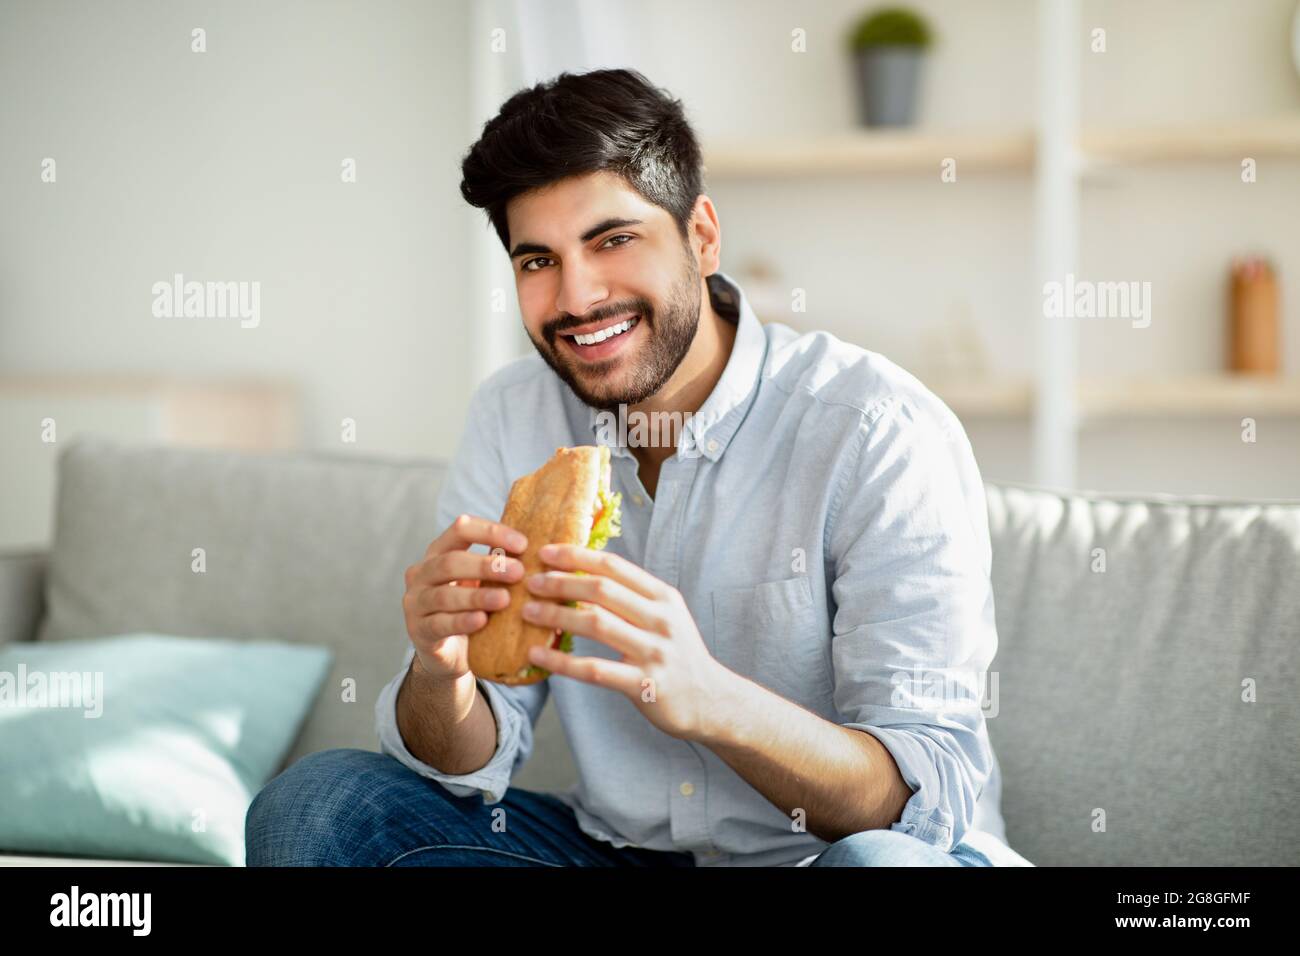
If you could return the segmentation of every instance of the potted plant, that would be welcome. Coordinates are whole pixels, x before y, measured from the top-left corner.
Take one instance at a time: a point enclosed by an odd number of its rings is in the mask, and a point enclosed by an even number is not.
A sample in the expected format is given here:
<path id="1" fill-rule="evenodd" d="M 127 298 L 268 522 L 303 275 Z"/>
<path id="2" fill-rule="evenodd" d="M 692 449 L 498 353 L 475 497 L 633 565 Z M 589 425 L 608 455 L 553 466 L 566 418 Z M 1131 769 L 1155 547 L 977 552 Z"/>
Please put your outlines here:
<path id="1" fill-rule="evenodd" d="M 929 25 L 919 14 L 902 7 L 886 7 L 870 11 L 857 21 L 849 35 L 849 46 L 853 57 L 859 92 L 860 118 L 868 126 L 909 126 L 914 118 L 920 70 L 925 50 L 931 45 L 933 38 Z"/>

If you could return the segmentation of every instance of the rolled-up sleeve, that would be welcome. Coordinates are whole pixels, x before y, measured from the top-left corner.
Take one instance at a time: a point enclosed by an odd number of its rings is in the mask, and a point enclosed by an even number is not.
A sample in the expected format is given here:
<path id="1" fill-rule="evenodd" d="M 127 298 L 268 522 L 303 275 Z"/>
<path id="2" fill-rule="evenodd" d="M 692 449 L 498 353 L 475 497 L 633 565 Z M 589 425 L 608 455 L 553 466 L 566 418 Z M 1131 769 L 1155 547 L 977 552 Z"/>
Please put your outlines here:
<path id="1" fill-rule="evenodd" d="M 549 686 L 545 681 L 519 688 L 478 680 L 478 686 L 486 696 L 495 719 L 497 730 L 495 753 L 482 769 L 464 774 L 450 774 L 441 772 L 412 755 L 407 748 L 398 728 L 396 713 L 397 695 L 414 655 L 414 647 L 408 648 L 402 670 L 380 692 L 376 705 L 376 726 L 381 752 L 393 756 L 410 769 L 441 784 L 454 795 L 463 797 L 481 793 L 486 804 L 497 803 L 503 798 L 514 775 L 526 762 L 532 751 L 534 723 L 545 702 Z"/>
<path id="2" fill-rule="evenodd" d="M 933 396 L 891 396 L 865 413 L 848 465 L 839 469 L 827 527 L 826 553 L 833 566 L 834 613 L 832 647 L 837 711 L 851 719 L 841 724 L 871 734 L 886 747 L 913 793 L 892 829 L 908 833 L 949 852 L 971 827 L 978 796 L 992 772 L 992 754 L 979 697 L 998 646 L 990 574 L 991 559 L 983 487 L 969 442 L 954 415 Z"/>

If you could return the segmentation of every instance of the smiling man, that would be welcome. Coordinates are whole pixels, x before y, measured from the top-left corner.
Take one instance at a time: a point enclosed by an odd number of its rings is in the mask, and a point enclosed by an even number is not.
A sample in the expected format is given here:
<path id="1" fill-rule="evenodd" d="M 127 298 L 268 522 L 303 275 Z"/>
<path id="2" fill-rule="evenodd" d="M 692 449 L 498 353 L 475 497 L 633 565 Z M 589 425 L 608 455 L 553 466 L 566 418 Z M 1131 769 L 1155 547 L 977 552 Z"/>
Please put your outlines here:
<path id="1" fill-rule="evenodd" d="M 411 646 L 401 669 L 379 696 L 376 713 L 381 753 L 338 749 L 308 756 L 270 782 L 248 812 L 249 864 L 694 866 L 698 865 L 1029 865 L 1006 846 L 999 805 L 1000 772 L 986 732 L 981 692 L 996 645 L 984 490 L 965 433 L 951 412 L 915 379 L 885 359 L 823 333 L 800 335 L 782 324 L 760 325 L 738 285 L 720 270 L 722 232 L 715 207 L 703 191 L 700 150 L 679 104 L 632 71 L 562 75 L 509 99 L 463 160 L 463 197 L 486 212 L 512 262 L 522 319 L 536 352 L 495 372 L 472 395 L 465 430 L 437 502 L 440 534 L 407 573 L 403 607 Z M 602 552 L 556 545 L 541 551 L 552 570 L 529 581 L 531 621 L 575 633 L 573 653 L 535 649 L 533 660 L 551 675 L 526 687 L 481 682 L 467 669 L 467 642 L 508 599 L 502 584 L 520 579 L 523 536 L 497 522 L 512 482 L 567 445 L 610 444 L 613 489 L 623 495 L 622 533 Z M 534 724 L 551 694 L 577 765 L 578 785 L 556 796 L 510 785 L 532 751 Z M 668 443 L 620 442 L 604 426 L 609 414 L 669 417 L 684 424 Z"/>

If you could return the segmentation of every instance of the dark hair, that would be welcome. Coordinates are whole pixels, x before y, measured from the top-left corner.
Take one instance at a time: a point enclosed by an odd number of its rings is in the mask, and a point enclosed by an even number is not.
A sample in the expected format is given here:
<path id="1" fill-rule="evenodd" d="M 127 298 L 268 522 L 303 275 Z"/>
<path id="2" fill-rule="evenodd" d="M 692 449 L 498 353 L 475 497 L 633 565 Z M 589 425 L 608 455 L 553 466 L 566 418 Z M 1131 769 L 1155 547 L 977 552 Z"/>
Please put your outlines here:
<path id="1" fill-rule="evenodd" d="M 701 151 L 680 102 L 650 84 L 641 73 L 626 69 L 603 69 L 575 75 L 564 71 L 551 80 L 514 93 L 484 126 L 481 135 L 462 161 L 461 195 L 472 207 L 484 208 L 504 247 L 510 249 L 505 206 L 514 196 L 568 177 L 604 170 L 616 173 L 649 202 L 664 208 L 673 218 L 684 241 L 696 199 L 703 190 Z"/>

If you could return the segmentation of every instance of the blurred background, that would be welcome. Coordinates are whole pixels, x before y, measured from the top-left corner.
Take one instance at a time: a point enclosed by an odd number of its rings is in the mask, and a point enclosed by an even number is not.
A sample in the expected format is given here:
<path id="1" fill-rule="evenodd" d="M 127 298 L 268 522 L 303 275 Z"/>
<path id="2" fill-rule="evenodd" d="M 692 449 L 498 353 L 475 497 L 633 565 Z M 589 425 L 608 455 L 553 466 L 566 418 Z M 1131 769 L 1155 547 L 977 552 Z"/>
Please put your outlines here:
<path id="1" fill-rule="evenodd" d="M 510 93 L 564 71 L 631 66 L 682 100 L 705 148 L 706 188 L 722 220 L 723 263 L 763 320 L 831 332 L 907 367 L 948 402 L 966 426 L 985 479 L 1117 492 L 1300 498 L 1300 16 L 1293 0 L 920 0 L 898 7 L 846 1 L 441 0 L 437 2 L 2 2 L 0 28 L 0 548 L 48 543 L 58 444 L 85 432 L 133 441 L 263 450 L 320 450 L 375 457 L 444 458 L 455 448 L 470 391 L 490 371 L 531 349 L 520 327 L 510 267 L 484 216 L 459 198 L 459 159 Z M 185 315 L 186 282 L 231 284 L 226 314 Z M 1048 315 L 1054 281 L 1077 310 Z M 1097 311 L 1072 293 L 1093 283 Z"/>

